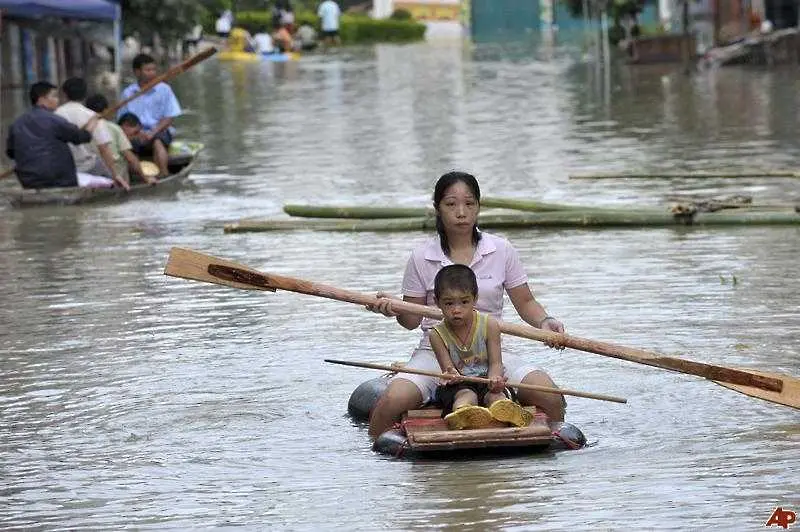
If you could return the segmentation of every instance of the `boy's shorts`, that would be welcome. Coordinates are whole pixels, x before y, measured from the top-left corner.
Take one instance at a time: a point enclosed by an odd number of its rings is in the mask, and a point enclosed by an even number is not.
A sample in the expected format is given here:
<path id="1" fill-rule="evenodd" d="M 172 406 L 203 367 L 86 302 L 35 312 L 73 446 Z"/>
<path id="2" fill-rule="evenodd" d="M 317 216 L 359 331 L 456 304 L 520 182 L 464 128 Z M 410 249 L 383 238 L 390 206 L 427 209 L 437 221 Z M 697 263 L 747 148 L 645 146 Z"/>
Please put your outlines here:
<path id="1" fill-rule="evenodd" d="M 131 141 L 134 153 L 138 155 L 153 155 L 153 140 L 147 143 L 143 143 L 137 138 L 131 139 Z M 161 141 L 167 149 L 172 142 L 172 134 L 167 130 L 163 130 L 154 137 L 154 139 L 162 140 Z"/>

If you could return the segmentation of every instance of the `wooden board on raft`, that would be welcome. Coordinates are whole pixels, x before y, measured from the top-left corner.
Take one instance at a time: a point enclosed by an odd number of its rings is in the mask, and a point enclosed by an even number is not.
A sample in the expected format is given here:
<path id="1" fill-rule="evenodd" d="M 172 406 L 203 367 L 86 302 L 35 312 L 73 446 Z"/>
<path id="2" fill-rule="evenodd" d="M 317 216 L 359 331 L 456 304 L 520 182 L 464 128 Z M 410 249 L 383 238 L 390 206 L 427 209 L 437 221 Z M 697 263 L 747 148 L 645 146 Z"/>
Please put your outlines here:
<path id="1" fill-rule="evenodd" d="M 473 449 L 485 449 L 515 447 L 547 448 L 552 442 L 552 433 L 547 421 L 546 415 L 531 407 L 525 407 L 535 415 L 534 420 L 529 426 L 521 428 L 508 426 L 498 422 L 497 427 L 467 430 L 450 430 L 441 417 L 441 409 L 410 410 L 403 418 L 402 425 L 405 431 L 411 449 L 416 452 Z"/>

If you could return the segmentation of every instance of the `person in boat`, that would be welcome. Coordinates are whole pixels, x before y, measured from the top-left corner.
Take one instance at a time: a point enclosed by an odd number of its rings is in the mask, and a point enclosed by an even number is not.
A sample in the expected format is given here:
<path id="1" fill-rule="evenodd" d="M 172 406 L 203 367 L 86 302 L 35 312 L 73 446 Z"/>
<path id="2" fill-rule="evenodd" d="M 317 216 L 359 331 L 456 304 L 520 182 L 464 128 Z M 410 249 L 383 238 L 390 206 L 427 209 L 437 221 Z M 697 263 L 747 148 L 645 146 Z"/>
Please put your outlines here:
<path id="1" fill-rule="evenodd" d="M 256 51 L 257 47 L 249 31 L 242 27 L 236 26 L 231 31 L 227 43 L 229 51 L 243 53 L 253 53 Z"/>
<path id="2" fill-rule="evenodd" d="M 506 239 L 478 230 L 477 221 L 480 205 L 480 188 L 474 176 L 461 172 L 450 172 L 441 176 L 434 187 L 433 204 L 435 209 L 437 234 L 415 248 L 407 264 L 402 286 L 403 300 L 427 305 L 434 304 L 433 283 L 436 273 L 445 265 L 454 263 L 468 265 L 476 274 L 478 286 L 477 309 L 501 320 L 504 292 L 508 295 L 519 315 L 526 323 L 544 330 L 563 333 L 564 325 L 546 312 L 544 307 L 535 299 L 528 284 L 527 276 L 516 250 Z M 418 408 L 434 399 L 437 382 L 435 378 L 409 374 L 396 374 L 371 411 L 369 433 L 374 439 L 393 425 L 408 410 Z M 366 308 L 396 319 L 404 327 L 411 330 L 421 327 L 423 337 L 406 366 L 429 371 L 438 371 L 438 364 L 430 344 L 429 333 L 436 321 L 413 314 L 395 312 L 392 306 L 393 296 L 380 291 L 377 303 Z M 504 359 L 504 375 L 510 383 L 521 383 L 555 387 L 551 378 L 544 372 L 516 357 L 506 355 Z M 541 408 L 552 421 L 563 421 L 565 406 L 562 396 L 529 390 L 518 390 L 520 404 Z"/>
<path id="3" fill-rule="evenodd" d="M 276 48 L 280 50 L 281 53 L 286 53 L 292 51 L 294 48 L 293 38 L 291 33 L 289 24 L 281 24 L 278 30 L 273 34 L 273 41 Z"/>
<path id="4" fill-rule="evenodd" d="M 6 152 L 7 156 L 16 162 L 15 172 L 22 187 L 26 189 L 36 189 L 62 187 L 113 187 L 113 181 L 107 178 L 78 172 L 68 143 L 77 144 L 85 144 L 91 142 L 92 134 L 99 122 L 100 117 L 94 116 L 84 124 L 84 129 L 79 128 L 54 112 L 59 103 L 57 86 L 45 81 L 33 83 L 30 89 L 29 96 L 32 108 L 13 122 L 9 129 Z"/>
<path id="5" fill-rule="evenodd" d="M 145 174 L 142 170 L 139 158 L 135 154 L 129 137 L 118 124 L 101 118 L 101 124 L 109 131 L 111 138 L 110 149 L 113 159 L 113 165 L 116 171 L 126 182 L 130 183 L 130 173 L 140 177 L 149 184 L 156 184 L 157 182 L 155 178 Z M 94 112 L 101 114 L 108 108 L 108 100 L 101 94 L 96 94 L 89 97 L 86 101 L 86 107 Z M 141 126 L 139 122 L 139 131 Z"/>
<path id="6" fill-rule="evenodd" d="M 258 31 L 253 35 L 253 39 L 255 46 L 256 52 L 260 54 L 272 54 L 275 50 L 273 42 L 272 37 L 269 33 L 266 28 L 264 30 Z"/>
<path id="7" fill-rule="evenodd" d="M 168 165 L 169 158 L 168 149 L 173 139 L 174 133 L 173 123 L 175 118 L 183 114 L 180 105 L 171 87 L 164 82 L 160 82 L 143 95 L 121 108 L 118 117 L 130 111 L 139 118 L 143 127 L 138 136 L 131 141 L 134 151 L 139 157 L 152 156 L 159 169 L 159 176 L 164 177 L 169 174 Z M 126 99 L 138 92 L 141 88 L 157 77 L 157 68 L 155 60 L 152 56 L 145 54 L 135 56 L 132 63 L 134 74 L 138 81 L 128 86 L 121 94 L 122 99 Z"/>
<path id="8" fill-rule="evenodd" d="M 305 23 L 300 25 L 295 33 L 293 46 L 296 51 L 309 51 L 314 50 L 318 46 L 317 33 L 315 29 L 310 25 Z"/>
<path id="9" fill-rule="evenodd" d="M 128 181 L 119 174 L 114 166 L 114 160 L 111 146 L 112 140 L 111 134 L 104 124 L 104 120 L 100 120 L 92 134 L 93 142 L 88 144 L 69 144 L 78 172 L 98 176 L 110 178 L 120 186 L 128 188 Z M 96 113 L 84 105 L 88 89 L 86 82 L 81 78 L 74 77 L 66 80 L 61 88 L 68 101 L 56 109 L 55 113 L 78 127 L 83 127 Z"/>
<path id="10" fill-rule="evenodd" d="M 519 427 L 527 426 L 533 419 L 532 414 L 506 396 L 501 349 L 500 327 L 497 320 L 490 315 L 476 310 L 475 305 L 478 295 L 478 286 L 475 274 L 468 266 L 461 264 L 450 264 L 439 270 L 434 280 L 434 298 L 443 315 L 443 320 L 431 329 L 430 344 L 443 373 L 456 376 L 441 384 L 436 391 L 436 396 L 442 407 L 445 421 L 450 429 L 486 428 L 495 420 Z M 459 380 L 461 376 L 489 378 L 491 384 L 481 384 Z"/>

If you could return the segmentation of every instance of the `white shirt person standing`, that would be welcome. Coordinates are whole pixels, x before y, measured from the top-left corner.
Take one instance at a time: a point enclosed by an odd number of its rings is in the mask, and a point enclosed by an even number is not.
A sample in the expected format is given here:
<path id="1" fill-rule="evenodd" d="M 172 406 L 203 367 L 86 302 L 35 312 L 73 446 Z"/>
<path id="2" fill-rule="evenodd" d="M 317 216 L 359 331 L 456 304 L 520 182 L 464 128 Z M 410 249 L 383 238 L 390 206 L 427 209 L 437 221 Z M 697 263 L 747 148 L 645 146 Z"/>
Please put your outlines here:
<path id="1" fill-rule="evenodd" d="M 341 11 L 339 5 L 333 0 L 324 0 L 319 7 L 317 13 L 321 20 L 322 38 L 323 44 L 327 45 L 334 44 L 340 44 L 339 30 Z"/>

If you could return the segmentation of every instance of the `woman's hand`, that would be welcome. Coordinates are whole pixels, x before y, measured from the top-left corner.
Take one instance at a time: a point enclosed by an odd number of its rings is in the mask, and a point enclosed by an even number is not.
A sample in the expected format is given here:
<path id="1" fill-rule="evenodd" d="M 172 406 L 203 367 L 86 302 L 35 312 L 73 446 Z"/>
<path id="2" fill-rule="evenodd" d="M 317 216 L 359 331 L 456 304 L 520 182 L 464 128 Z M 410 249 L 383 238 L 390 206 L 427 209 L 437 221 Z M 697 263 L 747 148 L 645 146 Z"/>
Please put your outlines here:
<path id="1" fill-rule="evenodd" d="M 395 312 L 392 306 L 392 302 L 398 299 L 390 294 L 383 292 L 378 292 L 376 295 L 377 301 L 373 304 L 368 304 L 365 308 L 370 311 L 382 314 L 388 317 L 397 317 L 400 312 Z"/>
<path id="2" fill-rule="evenodd" d="M 505 387 L 507 380 L 506 376 L 496 376 L 489 378 L 490 383 L 489 384 L 489 391 L 493 393 L 501 393 Z"/>
<path id="3" fill-rule="evenodd" d="M 562 322 L 552 317 L 548 316 L 542 320 L 539 326 L 540 329 L 547 331 L 563 334 L 565 330 L 564 326 Z M 563 351 L 564 347 L 555 341 L 553 342 L 549 342 L 545 343 L 550 347 Z"/>

